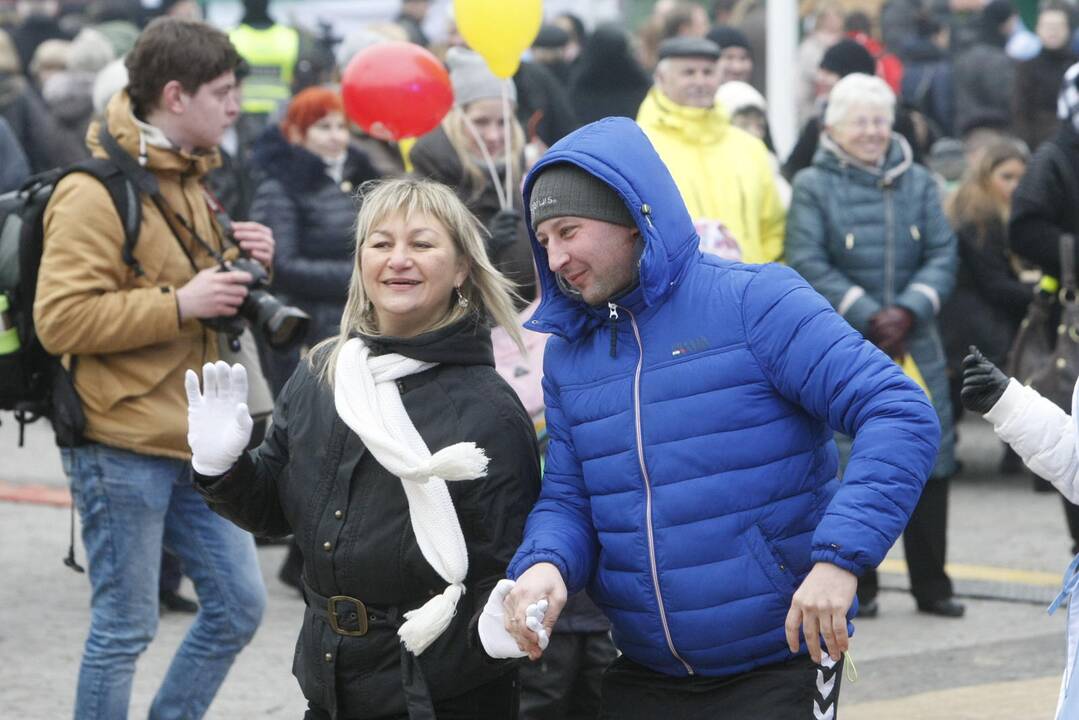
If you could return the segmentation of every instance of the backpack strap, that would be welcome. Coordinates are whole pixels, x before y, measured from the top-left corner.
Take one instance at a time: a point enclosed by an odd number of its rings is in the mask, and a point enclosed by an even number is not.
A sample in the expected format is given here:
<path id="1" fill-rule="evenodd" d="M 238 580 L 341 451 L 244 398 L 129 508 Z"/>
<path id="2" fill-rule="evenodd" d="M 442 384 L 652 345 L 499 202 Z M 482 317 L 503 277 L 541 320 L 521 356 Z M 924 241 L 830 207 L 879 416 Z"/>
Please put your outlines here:
<path id="1" fill-rule="evenodd" d="M 74 164 L 68 168 L 65 175 L 74 172 L 82 172 L 93 176 L 105 186 L 111 198 L 124 229 L 124 241 L 122 249 L 122 257 L 125 264 L 132 268 L 137 276 L 145 274 L 133 254 L 140 230 L 142 213 L 138 190 L 112 159 L 92 158 Z"/>

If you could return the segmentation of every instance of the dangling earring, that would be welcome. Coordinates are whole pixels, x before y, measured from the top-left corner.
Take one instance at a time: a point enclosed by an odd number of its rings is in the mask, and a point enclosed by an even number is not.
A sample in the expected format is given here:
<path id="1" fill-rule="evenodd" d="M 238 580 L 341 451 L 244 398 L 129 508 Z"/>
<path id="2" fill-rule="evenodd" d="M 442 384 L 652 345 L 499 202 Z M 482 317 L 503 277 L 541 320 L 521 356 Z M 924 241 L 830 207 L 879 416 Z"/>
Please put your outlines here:
<path id="1" fill-rule="evenodd" d="M 465 309 L 469 307 L 470 303 L 469 299 L 462 293 L 460 286 L 456 286 L 455 289 L 457 296 L 457 303 L 460 308 Z"/>

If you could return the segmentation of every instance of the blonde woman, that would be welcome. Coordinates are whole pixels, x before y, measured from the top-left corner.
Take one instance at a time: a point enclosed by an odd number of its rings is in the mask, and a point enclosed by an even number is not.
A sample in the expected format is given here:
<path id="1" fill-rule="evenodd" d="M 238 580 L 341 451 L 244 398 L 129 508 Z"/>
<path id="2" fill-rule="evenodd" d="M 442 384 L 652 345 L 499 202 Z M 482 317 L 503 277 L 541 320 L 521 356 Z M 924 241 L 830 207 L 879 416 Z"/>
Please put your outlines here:
<path id="1" fill-rule="evenodd" d="M 194 372 L 188 374 L 190 441 L 197 484 L 215 511 L 261 536 L 295 534 L 304 555 L 305 614 L 293 668 L 310 708 L 305 718 L 516 718 L 518 698 L 515 667 L 490 661 L 469 637 L 469 621 L 480 613 L 521 538 L 524 520 L 539 491 L 539 465 L 532 423 L 513 392 L 494 370 L 489 326 L 499 324 L 517 337 L 511 285 L 487 259 L 482 228 L 449 188 L 429 181 L 409 178 L 386 181 L 365 193 L 357 224 L 357 254 L 340 333 L 316 347 L 278 396 L 272 429 L 257 451 L 242 452 L 251 423 L 244 404 L 246 379 L 239 366 L 206 365 L 201 393 Z"/>
<path id="2" fill-rule="evenodd" d="M 416 174 L 441 182 L 455 189 L 459 197 L 489 231 L 488 254 L 496 267 L 516 284 L 520 295 L 527 303 L 534 299 L 536 290 L 535 272 L 527 231 L 524 226 L 519 188 L 524 168 L 525 135 L 516 118 L 516 93 L 513 83 L 494 77 L 479 54 L 455 47 L 446 55 L 456 103 L 439 127 L 419 139 L 409 155 Z M 508 101 L 508 114 L 503 103 Z"/>

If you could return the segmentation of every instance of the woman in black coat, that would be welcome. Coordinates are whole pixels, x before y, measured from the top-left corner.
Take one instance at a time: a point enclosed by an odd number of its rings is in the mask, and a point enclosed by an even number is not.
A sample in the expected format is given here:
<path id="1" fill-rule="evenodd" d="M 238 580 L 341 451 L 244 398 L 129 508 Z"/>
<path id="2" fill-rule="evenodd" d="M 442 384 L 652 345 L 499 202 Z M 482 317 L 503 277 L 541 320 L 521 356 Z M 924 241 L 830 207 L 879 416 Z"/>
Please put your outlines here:
<path id="1" fill-rule="evenodd" d="M 339 94 L 327 88 L 315 87 L 303 90 L 293 98 L 281 127 L 269 126 L 254 144 L 251 161 L 261 179 L 256 189 L 250 212 L 251 219 L 272 228 L 276 242 L 272 289 L 280 298 L 304 310 L 312 318 L 303 344 L 308 348 L 337 333 L 352 271 L 355 242 L 353 231 L 357 210 L 356 191 L 361 183 L 379 177 L 364 153 L 350 147 L 348 130 Z M 269 377 L 275 393 L 281 388 L 299 362 L 299 350 L 273 352 Z"/>
<path id="2" fill-rule="evenodd" d="M 422 179 L 388 180 L 367 194 L 357 222 L 359 247 L 340 335 L 315 349 L 277 397 L 272 428 L 257 451 L 243 452 L 246 379 L 240 366 L 206 365 L 203 396 L 193 371 L 188 376 L 192 456 L 198 486 L 213 509 L 254 534 L 272 536 L 294 533 L 304 553 L 305 612 L 292 669 L 310 706 L 306 718 L 437 718 L 516 719 L 518 702 L 515 665 L 487 659 L 471 628 L 521 540 L 525 520 L 539 492 L 539 461 L 532 423 L 512 390 L 494 370 L 489 328 L 492 321 L 511 327 L 514 314 L 509 285 L 487 259 L 479 226 L 448 188 Z"/>
<path id="3" fill-rule="evenodd" d="M 1008 353 L 1032 295 L 1032 287 L 1019 280 L 1008 245 L 1007 220 L 1014 191 L 1026 169 L 1029 155 L 1017 141 L 1001 140 L 985 148 L 945 208 L 958 238 L 959 262 L 955 290 L 942 309 L 941 324 L 952 388 L 953 409 L 961 410 L 958 393 L 961 382 L 961 364 L 971 345 L 979 347 L 994 364 L 1006 366 Z"/>

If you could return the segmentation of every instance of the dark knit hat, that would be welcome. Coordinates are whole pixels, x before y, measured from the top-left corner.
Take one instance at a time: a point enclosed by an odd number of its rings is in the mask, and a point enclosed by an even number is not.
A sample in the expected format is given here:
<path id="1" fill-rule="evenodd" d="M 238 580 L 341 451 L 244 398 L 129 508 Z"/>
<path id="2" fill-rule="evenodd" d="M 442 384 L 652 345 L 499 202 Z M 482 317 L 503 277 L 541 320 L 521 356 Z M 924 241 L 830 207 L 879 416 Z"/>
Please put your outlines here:
<path id="1" fill-rule="evenodd" d="M 839 41 L 827 50 L 824 54 L 820 64 L 821 69 L 832 72 L 842 77 L 855 73 L 860 73 L 872 76 L 876 74 L 876 62 L 870 53 L 857 41 L 848 38 Z"/>
<path id="2" fill-rule="evenodd" d="M 707 38 L 718 45 L 721 51 L 731 47 L 737 47 L 744 48 L 752 55 L 753 51 L 748 38 L 742 31 L 734 27 L 728 26 L 715 26 L 707 33 Z"/>
<path id="3" fill-rule="evenodd" d="M 531 222 L 533 229 L 546 220 L 557 217 L 571 216 L 595 219 L 629 227 L 637 227 L 634 219 L 616 191 L 603 181 L 583 169 L 571 164 L 556 164 L 542 170 L 533 183 L 530 199 Z"/>
<path id="4" fill-rule="evenodd" d="M 662 41 L 658 49 L 658 60 L 670 58 L 703 58 L 718 60 L 720 53 L 720 47 L 710 40 L 704 38 L 679 36 Z"/>

